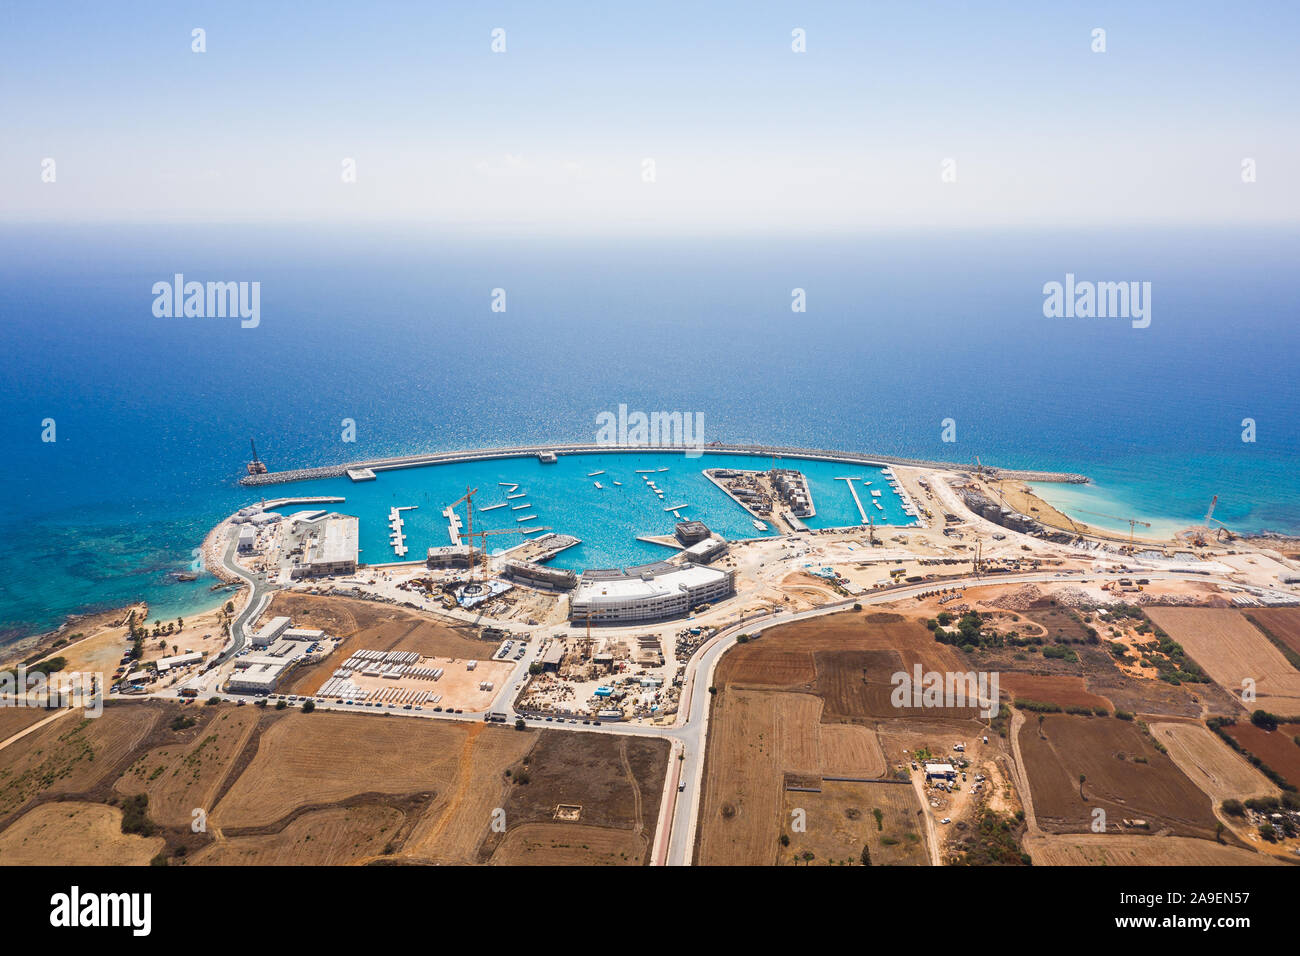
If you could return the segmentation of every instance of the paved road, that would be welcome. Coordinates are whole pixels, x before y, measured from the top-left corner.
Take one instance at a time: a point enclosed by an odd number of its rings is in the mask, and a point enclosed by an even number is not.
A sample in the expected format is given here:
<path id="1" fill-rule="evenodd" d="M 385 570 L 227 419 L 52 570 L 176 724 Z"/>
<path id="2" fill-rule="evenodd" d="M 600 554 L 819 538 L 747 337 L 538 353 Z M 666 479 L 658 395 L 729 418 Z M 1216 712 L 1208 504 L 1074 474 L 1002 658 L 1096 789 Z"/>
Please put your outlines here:
<path id="1" fill-rule="evenodd" d="M 236 564 L 235 557 L 238 544 L 237 537 L 233 537 L 222 557 L 222 565 L 227 571 L 241 579 L 249 585 L 249 596 L 243 608 L 231 623 L 231 645 L 217 658 L 216 665 L 218 667 L 237 655 L 247 641 L 246 627 L 259 616 L 270 599 L 274 587 L 263 578 L 252 574 Z"/>

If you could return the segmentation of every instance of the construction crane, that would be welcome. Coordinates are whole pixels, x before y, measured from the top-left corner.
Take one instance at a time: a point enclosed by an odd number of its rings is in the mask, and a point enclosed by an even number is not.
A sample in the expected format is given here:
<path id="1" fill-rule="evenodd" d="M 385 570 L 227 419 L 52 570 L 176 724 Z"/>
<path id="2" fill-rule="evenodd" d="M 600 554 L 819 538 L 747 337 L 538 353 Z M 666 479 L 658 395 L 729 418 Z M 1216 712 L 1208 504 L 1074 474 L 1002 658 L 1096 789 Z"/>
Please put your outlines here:
<path id="1" fill-rule="evenodd" d="M 1079 509 L 1080 513 L 1103 517 L 1113 520 L 1129 522 L 1130 528 L 1130 548 L 1134 544 L 1134 532 L 1135 526 L 1140 525 L 1146 528 L 1152 528 L 1151 524 L 1142 520 L 1123 517 L 1102 513 L 1092 512 Z"/>
<path id="2" fill-rule="evenodd" d="M 470 546 L 473 550 L 473 538 L 482 538 L 482 549 L 484 553 L 485 565 L 487 560 L 487 544 L 486 540 L 488 536 L 508 534 L 524 534 L 530 532 L 552 531 L 548 525 L 543 527 L 530 527 L 526 529 L 508 529 L 486 530 L 475 532 L 468 532 L 463 536 L 469 539 Z M 477 563 L 477 557 L 471 550 L 470 575 L 472 581 Z"/>
<path id="3" fill-rule="evenodd" d="M 248 462 L 246 467 L 249 475 L 257 475 L 267 473 L 267 466 L 259 459 L 253 439 L 250 437 L 250 445 L 252 453 L 252 460 Z"/>

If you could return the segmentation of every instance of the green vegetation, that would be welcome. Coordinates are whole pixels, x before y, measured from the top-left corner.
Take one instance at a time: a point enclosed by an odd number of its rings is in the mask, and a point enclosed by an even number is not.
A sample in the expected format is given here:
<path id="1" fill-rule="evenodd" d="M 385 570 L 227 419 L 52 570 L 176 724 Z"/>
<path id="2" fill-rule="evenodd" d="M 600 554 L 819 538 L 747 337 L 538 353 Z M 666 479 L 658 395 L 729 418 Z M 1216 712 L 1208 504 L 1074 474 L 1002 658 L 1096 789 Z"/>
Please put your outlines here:
<path id="1" fill-rule="evenodd" d="M 1029 856 L 1021 849 L 1020 838 L 1024 826 L 1020 822 L 984 807 L 980 811 L 973 832 L 959 843 L 961 850 L 954 861 L 959 865 L 968 866 L 993 865 L 1032 865 Z"/>
<path id="2" fill-rule="evenodd" d="M 185 715 L 178 715 L 169 722 L 170 729 L 174 731 L 181 731 L 196 725 L 198 719 Z"/>
<path id="3" fill-rule="evenodd" d="M 1261 709 L 1257 709 L 1251 715 L 1251 721 L 1255 726 L 1270 732 L 1275 731 L 1282 719 Z"/>
<path id="4" fill-rule="evenodd" d="M 147 837 L 153 835 L 158 827 L 148 818 L 148 795 L 143 793 L 123 798 L 121 805 L 122 815 L 121 831 L 125 834 L 134 834 Z"/>

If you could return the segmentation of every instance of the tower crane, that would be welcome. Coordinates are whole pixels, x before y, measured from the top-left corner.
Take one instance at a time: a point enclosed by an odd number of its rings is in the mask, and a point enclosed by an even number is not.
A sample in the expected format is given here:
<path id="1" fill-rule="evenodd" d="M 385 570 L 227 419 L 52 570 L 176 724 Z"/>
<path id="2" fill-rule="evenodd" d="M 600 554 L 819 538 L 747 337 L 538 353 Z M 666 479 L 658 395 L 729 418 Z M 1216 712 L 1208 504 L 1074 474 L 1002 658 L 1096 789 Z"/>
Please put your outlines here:
<path id="1" fill-rule="evenodd" d="M 482 539 L 482 549 L 484 553 L 485 565 L 487 560 L 487 544 L 486 540 L 488 536 L 508 534 L 523 534 L 527 532 L 553 530 L 548 526 L 542 527 L 531 527 L 527 529 L 506 529 L 486 530 L 465 533 L 464 537 L 468 538 L 472 550 L 473 546 L 473 538 Z M 477 564 L 476 554 L 471 553 L 470 576 L 472 581 Z"/>

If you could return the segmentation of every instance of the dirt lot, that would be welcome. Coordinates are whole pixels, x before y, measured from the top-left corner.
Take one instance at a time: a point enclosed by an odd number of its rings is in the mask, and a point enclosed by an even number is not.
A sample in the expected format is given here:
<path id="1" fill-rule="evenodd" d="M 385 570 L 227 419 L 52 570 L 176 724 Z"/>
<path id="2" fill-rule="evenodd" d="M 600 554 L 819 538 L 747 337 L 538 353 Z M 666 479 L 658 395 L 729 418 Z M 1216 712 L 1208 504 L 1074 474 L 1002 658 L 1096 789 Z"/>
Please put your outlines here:
<path id="1" fill-rule="evenodd" d="M 822 761 L 818 750 L 820 700 L 809 695 L 727 688 L 715 697 L 710 725 L 704 789 L 698 834 L 697 858 L 703 865 L 771 865 L 776 862 L 779 835 L 786 821 L 782 816 L 785 772 L 790 771 L 818 776 Z"/>
<path id="2" fill-rule="evenodd" d="M 789 845 L 778 849 L 777 864 L 782 865 L 860 865 L 863 847 L 869 847 L 871 865 L 928 865 L 919 814 L 920 810 L 913 787 L 905 783 L 826 781 L 820 783 L 821 793 L 785 790 L 782 831 L 791 839 Z M 807 831 L 799 832 L 792 827 L 796 811 L 802 811 Z"/>
<path id="3" fill-rule="evenodd" d="M 1279 724 L 1277 731 L 1266 731 L 1245 720 L 1239 720 L 1233 725 L 1223 729 L 1248 751 L 1256 756 L 1266 765 L 1294 786 L 1300 787 L 1300 745 L 1295 744 L 1295 738 L 1300 735 L 1300 723 Z"/>
<path id="4" fill-rule="evenodd" d="M 496 857 L 504 848 L 508 859 L 527 850 L 530 860 L 547 839 L 580 845 L 557 832 L 572 826 L 623 832 L 622 836 L 596 841 L 606 849 L 616 845 L 620 854 L 636 849 L 632 862 L 646 862 L 657 824 L 666 771 L 669 747 L 667 741 L 622 735 L 569 733 L 544 729 L 531 751 L 512 766 L 508 797 L 503 804 L 508 838 L 515 827 L 542 824 L 527 840 L 509 840 L 496 833 L 490 834 L 478 852 L 480 861 L 502 862 Z M 576 820 L 556 821 L 557 806 L 581 807 Z"/>
<path id="5" fill-rule="evenodd" d="M 1088 833 L 1073 835 L 1043 835 L 1026 837 L 1023 844 L 1037 866 L 1210 866 L 1281 865 L 1277 860 L 1244 848 L 1223 845 L 1214 841 L 1176 836 L 1144 836 Z"/>
<path id="6" fill-rule="evenodd" d="M 1209 795 L 1215 806 L 1230 798 L 1243 800 L 1257 796 L 1277 796 L 1280 790 L 1206 727 L 1197 724 L 1168 722 L 1151 724 L 1150 729 L 1154 739 L 1167 747 L 1169 755 L 1189 779 Z"/>
<path id="7" fill-rule="evenodd" d="M 252 736 L 262 711 L 256 708 L 205 708 L 193 709 L 184 716 L 201 719 L 201 725 L 189 731 L 181 742 L 147 752 L 140 756 L 117 782 L 115 788 L 123 794 L 147 793 L 149 797 L 149 817 L 164 826 L 188 826 L 191 822 L 193 809 L 200 808 L 211 813 L 220 789 L 230 770 Z"/>
<path id="8" fill-rule="evenodd" d="M 1286 716 L 1300 714 L 1300 675 L 1268 640 L 1236 610 L 1211 608 L 1152 607 L 1146 611 L 1153 622 L 1184 647 L 1187 652 L 1223 689 L 1240 697 L 1244 679 L 1254 680 L 1258 703 L 1246 705 L 1251 710 L 1258 706 Z"/>
<path id="9" fill-rule="evenodd" d="M 568 823 L 529 823 L 510 829 L 491 857 L 491 865 L 516 866 L 544 865 L 548 866 L 637 865 L 649 853 L 645 838 L 627 830 Z"/>
<path id="10" fill-rule="evenodd" d="M 1146 832 L 1155 833 L 1167 829 L 1179 835 L 1213 838 L 1217 824 L 1209 798 L 1185 776 L 1168 756 L 1159 753 L 1134 722 L 1113 718 L 1048 715 L 1041 722 L 1032 714 L 1020 730 L 1019 744 L 1026 767 L 1035 812 L 1040 828 L 1053 833 L 1089 832 L 1095 807 L 1105 810 L 1108 834 L 1137 828 L 1122 821 L 1146 820 Z M 1081 785 L 1080 774 L 1087 778 Z"/>
<path id="11" fill-rule="evenodd" d="M 69 794 L 89 790 L 117 768 L 150 733 L 162 711 L 156 708 L 140 708 L 130 705 L 106 705 L 101 717 L 90 719 L 78 712 L 67 715 L 21 738 L 0 751 L 0 821 L 31 799 L 47 794 Z"/>
<path id="12" fill-rule="evenodd" d="M 119 809 L 101 804 L 78 802 L 50 802 L 38 806 L 24 814 L 0 833 L 0 866 L 111 866 L 147 864 L 164 846 L 163 837 L 146 837 L 121 833 L 122 813 Z"/>
<path id="13" fill-rule="evenodd" d="M 310 715 L 288 710 L 261 735 L 256 755 L 212 813 L 212 822 L 221 828 L 266 826 L 305 806 L 322 806 L 370 792 L 396 794 L 433 790 L 442 793 L 454 793 L 464 757 L 472 760 L 475 740 L 481 735 L 519 745 L 504 748 L 502 770 L 514 756 L 510 751 L 527 749 L 526 734 L 467 723 L 317 712 Z"/>
<path id="14" fill-rule="evenodd" d="M 278 832 L 220 839 L 193 857 L 190 863 L 204 865 L 340 865 L 380 856 L 405 817 L 400 810 L 387 806 L 366 804 L 353 807 L 338 807 L 308 812 L 294 819 Z"/>
<path id="15" fill-rule="evenodd" d="M 290 675 L 291 684 L 281 689 L 286 693 L 313 693 L 355 649 L 413 651 L 424 656 L 458 660 L 486 660 L 496 648 L 496 643 L 479 640 L 474 628 L 446 623 L 429 615 L 390 605 L 354 599 L 279 591 L 262 620 L 278 615 L 290 616 L 295 627 L 323 629 L 329 636 L 346 638 L 340 648 L 318 665 Z"/>

